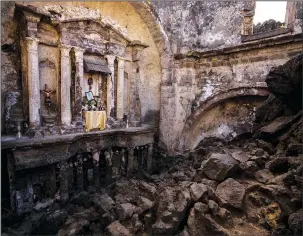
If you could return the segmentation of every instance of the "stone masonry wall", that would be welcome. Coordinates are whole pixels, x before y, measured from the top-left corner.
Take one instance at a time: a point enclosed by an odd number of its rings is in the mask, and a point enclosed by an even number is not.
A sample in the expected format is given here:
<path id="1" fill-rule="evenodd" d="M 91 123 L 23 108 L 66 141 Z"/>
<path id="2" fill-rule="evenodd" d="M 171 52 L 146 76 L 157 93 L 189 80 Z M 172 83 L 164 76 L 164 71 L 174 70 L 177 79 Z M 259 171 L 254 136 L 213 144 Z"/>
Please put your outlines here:
<path id="1" fill-rule="evenodd" d="M 203 56 L 199 59 L 189 58 L 179 60 L 175 60 L 172 79 L 172 84 L 162 85 L 161 94 L 161 113 L 160 140 L 165 140 L 162 144 L 169 150 L 175 150 L 183 151 L 188 148 L 188 143 L 196 143 L 190 147 L 194 148 L 197 143 L 197 139 L 201 136 L 206 137 L 209 130 L 206 126 L 202 126 L 199 133 L 192 131 L 203 122 L 204 116 L 195 117 L 194 111 L 202 109 L 205 102 L 210 103 L 216 103 L 216 97 L 225 92 L 229 98 L 228 91 L 239 89 L 231 96 L 236 96 L 246 94 L 242 88 L 256 88 L 255 99 L 250 100 L 255 106 L 251 107 L 249 111 L 254 111 L 255 107 L 263 100 L 259 98 L 258 89 L 266 89 L 265 77 L 272 67 L 280 65 L 284 63 L 294 55 L 298 53 L 302 50 L 302 45 L 300 41 L 299 43 L 290 43 L 276 46 L 266 47 L 262 49 L 250 49 L 240 52 L 210 56 Z M 253 112 L 251 118 L 245 120 L 246 124 L 251 127 L 253 119 Z M 218 121 L 214 114 L 212 126 Z M 230 132 L 226 135 L 233 133 L 234 128 L 229 128 Z M 238 100 L 232 104 L 239 104 Z"/>

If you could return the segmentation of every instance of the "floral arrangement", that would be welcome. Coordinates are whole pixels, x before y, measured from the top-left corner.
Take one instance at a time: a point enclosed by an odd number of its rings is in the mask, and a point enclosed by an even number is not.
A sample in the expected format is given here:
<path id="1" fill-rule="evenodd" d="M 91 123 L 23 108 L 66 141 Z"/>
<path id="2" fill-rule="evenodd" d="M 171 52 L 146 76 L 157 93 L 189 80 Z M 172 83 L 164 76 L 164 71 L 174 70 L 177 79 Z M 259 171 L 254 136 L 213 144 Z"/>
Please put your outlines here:
<path id="1" fill-rule="evenodd" d="M 93 99 L 89 101 L 86 96 L 84 96 L 82 102 L 82 110 L 89 111 L 97 111 L 98 109 L 97 105 L 97 101 L 94 99 Z"/>

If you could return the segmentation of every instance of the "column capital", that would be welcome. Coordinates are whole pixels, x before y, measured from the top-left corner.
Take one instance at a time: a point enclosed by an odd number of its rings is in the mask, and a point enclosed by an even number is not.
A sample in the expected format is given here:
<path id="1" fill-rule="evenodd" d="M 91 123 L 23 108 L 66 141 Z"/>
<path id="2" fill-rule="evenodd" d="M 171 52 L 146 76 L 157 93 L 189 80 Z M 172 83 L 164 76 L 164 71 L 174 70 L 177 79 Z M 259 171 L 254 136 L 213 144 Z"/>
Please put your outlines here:
<path id="1" fill-rule="evenodd" d="M 71 46 L 69 45 L 63 45 L 63 44 L 59 46 L 61 51 L 61 56 L 68 57 L 69 57 L 70 49 L 71 51 Z"/>
<path id="2" fill-rule="evenodd" d="M 77 47 L 73 47 L 75 50 L 75 54 L 76 58 L 79 57 L 83 57 L 84 51 L 84 49 Z"/>
<path id="3" fill-rule="evenodd" d="M 104 57 L 108 60 L 108 64 L 110 65 L 114 65 L 114 61 L 116 58 L 116 56 L 114 55 L 107 55 Z"/>
<path id="4" fill-rule="evenodd" d="M 59 45 L 60 49 L 64 49 L 71 50 L 73 46 L 65 44 L 61 44 Z"/>
<path id="5" fill-rule="evenodd" d="M 34 44 L 38 45 L 39 41 L 37 38 L 29 37 L 25 37 L 25 42 L 26 40 L 27 45 L 36 45 Z"/>

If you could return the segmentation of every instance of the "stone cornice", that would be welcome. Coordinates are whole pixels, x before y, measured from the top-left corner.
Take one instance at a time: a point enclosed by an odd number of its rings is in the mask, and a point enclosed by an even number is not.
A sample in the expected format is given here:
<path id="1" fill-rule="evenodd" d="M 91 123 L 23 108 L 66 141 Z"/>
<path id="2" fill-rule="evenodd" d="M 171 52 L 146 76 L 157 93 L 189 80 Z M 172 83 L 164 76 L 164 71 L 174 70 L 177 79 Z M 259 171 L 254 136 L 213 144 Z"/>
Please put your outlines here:
<path id="1" fill-rule="evenodd" d="M 274 46 L 279 45 L 295 42 L 299 42 L 303 41 L 303 39 L 302 34 L 297 34 L 293 35 L 289 34 L 285 34 L 283 35 L 277 36 L 272 38 L 268 38 L 260 40 L 250 41 L 252 42 L 243 43 L 239 45 L 231 47 L 227 47 L 222 49 L 205 51 L 203 52 L 193 51 L 189 52 L 186 54 L 175 54 L 174 57 L 175 60 L 179 60 L 191 58 L 196 59 L 210 57 L 214 56 L 227 55 L 229 54 L 241 52 L 248 51 L 255 49 L 260 49 Z"/>
<path id="2" fill-rule="evenodd" d="M 135 135 L 153 133 L 156 131 L 156 127 L 147 126 L 149 127 L 140 127 L 125 129 L 108 130 L 91 132 L 85 133 L 76 133 L 72 134 L 48 136 L 43 138 L 35 138 L 9 139 L 5 140 L 5 136 L 2 136 L 1 141 L 1 149 L 9 149 L 26 148 L 30 148 L 47 146 L 57 144 L 71 143 L 76 142 L 82 139 L 93 140 L 103 139 L 108 139 L 108 137 L 113 137 L 115 136 L 120 137 L 124 135 L 127 137 Z"/>

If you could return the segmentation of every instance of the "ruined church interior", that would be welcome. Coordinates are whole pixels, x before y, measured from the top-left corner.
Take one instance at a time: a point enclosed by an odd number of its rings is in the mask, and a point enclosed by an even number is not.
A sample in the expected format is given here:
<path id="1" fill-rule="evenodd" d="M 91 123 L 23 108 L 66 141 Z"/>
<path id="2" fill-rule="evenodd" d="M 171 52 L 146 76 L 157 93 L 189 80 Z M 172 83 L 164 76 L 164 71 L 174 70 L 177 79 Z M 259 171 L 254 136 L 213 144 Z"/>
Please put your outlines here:
<path id="1" fill-rule="evenodd" d="M 302 139 L 302 116 L 303 2 L 295 0 L 290 2 L 234 1 L 141 1 L 73 1 L 39 2 L 5 1 L 1 3 L 1 235 L 12 236 L 45 235 L 70 236 L 84 235 L 93 236 L 159 236 L 163 235 L 188 236 L 218 235 L 223 236 L 291 236 L 302 235 L 303 214 L 302 205 L 303 166 Z"/>

